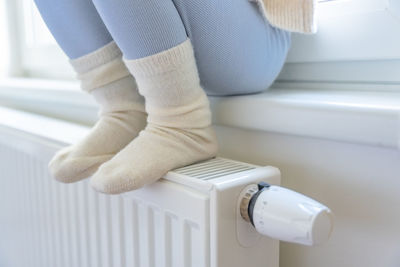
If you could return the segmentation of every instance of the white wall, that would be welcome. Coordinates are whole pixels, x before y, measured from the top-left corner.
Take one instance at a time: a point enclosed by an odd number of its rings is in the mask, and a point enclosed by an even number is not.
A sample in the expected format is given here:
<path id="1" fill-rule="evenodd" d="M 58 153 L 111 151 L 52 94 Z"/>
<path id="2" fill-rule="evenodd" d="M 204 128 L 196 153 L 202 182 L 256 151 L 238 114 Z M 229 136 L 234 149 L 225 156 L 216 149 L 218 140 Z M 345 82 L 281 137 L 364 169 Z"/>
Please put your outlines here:
<path id="1" fill-rule="evenodd" d="M 308 195 L 320 201 L 330 207 L 336 215 L 335 228 L 330 241 L 326 244 L 319 247 L 310 247 L 281 243 L 280 267 L 400 267 L 400 152 L 396 150 L 338 142 L 262 132 L 243 130 L 237 128 L 217 127 L 217 132 L 221 147 L 220 152 L 221 156 L 263 165 L 273 165 L 279 167 L 282 172 L 282 185 Z"/>

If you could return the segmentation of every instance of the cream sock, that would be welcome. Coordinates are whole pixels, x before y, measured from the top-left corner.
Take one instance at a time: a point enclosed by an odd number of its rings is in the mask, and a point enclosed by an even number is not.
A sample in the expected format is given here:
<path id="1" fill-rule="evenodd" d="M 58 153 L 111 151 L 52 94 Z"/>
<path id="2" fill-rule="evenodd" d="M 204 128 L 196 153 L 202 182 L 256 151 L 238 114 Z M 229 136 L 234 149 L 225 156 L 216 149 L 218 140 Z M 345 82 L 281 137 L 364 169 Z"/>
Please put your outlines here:
<path id="1" fill-rule="evenodd" d="M 77 59 L 70 60 L 70 62 L 78 74 L 78 79 L 80 79 L 82 89 L 90 93 L 100 105 L 99 119 L 89 134 L 78 143 L 60 150 L 49 163 L 49 169 L 54 178 L 62 182 L 74 182 L 90 176 L 94 173 L 101 164 L 109 160 L 118 152 L 137 136 L 140 131 L 146 126 L 146 116 L 143 97 L 139 95 L 135 80 L 126 67 L 122 59 L 122 54 L 117 45 L 113 41 L 105 46 L 89 54 Z"/>
<path id="2" fill-rule="evenodd" d="M 114 194 L 134 190 L 157 180 L 170 170 L 202 160 L 214 157 L 217 152 L 217 140 L 211 125 L 211 116 L 208 99 L 200 85 L 197 68 L 190 39 L 188 39 L 181 44 L 157 54 L 140 59 L 124 61 L 128 68 L 135 77 L 139 87 L 140 92 L 146 100 L 146 110 L 148 114 L 148 124 L 144 130 L 140 132 L 139 136 L 117 154 L 112 159 L 101 166 L 91 179 L 91 184 L 95 190 L 105 193 Z"/>

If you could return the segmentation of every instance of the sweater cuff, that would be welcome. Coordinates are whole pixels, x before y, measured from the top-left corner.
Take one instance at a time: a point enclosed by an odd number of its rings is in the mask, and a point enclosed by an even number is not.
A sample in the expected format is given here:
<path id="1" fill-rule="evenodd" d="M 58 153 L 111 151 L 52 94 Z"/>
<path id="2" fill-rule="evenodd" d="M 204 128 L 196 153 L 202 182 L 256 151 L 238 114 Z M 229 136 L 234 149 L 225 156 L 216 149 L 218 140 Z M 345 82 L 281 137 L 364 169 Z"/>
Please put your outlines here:
<path id="1" fill-rule="evenodd" d="M 317 29 L 316 25 L 315 16 L 315 8 L 318 0 L 250 0 L 258 3 L 260 9 L 264 16 L 272 26 L 293 32 L 308 33 L 315 33 Z"/>

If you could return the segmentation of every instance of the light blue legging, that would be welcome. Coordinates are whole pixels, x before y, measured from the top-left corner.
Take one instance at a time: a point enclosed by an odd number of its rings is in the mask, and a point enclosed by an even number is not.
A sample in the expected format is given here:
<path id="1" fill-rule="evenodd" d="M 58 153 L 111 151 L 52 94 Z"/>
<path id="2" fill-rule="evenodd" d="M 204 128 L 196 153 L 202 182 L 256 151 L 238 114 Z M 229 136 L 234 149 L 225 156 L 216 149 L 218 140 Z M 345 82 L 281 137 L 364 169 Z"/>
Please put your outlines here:
<path id="1" fill-rule="evenodd" d="M 63 50 L 72 59 L 82 56 L 95 50 L 114 40 L 123 52 L 124 58 L 129 59 L 136 59 L 151 55 L 173 47 L 181 43 L 189 36 L 193 45 L 201 82 L 208 95 L 230 95 L 254 93 L 262 91 L 268 88 L 274 80 L 281 69 L 290 45 L 290 33 L 272 27 L 264 20 L 257 6 L 247 0 L 85 0 L 35 0 L 37 6 L 48 27 Z"/>

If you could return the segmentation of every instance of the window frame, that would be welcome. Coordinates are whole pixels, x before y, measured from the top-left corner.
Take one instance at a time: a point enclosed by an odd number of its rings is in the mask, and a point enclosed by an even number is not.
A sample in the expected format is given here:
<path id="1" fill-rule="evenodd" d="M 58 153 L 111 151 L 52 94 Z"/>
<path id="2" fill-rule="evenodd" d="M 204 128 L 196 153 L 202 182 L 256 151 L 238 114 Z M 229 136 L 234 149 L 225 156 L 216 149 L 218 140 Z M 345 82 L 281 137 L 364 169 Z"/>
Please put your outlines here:
<path id="1" fill-rule="evenodd" d="M 292 45 L 284 67 L 277 80 L 281 83 L 304 83 L 317 82 L 322 84 L 336 83 L 339 87 L 343 83 L 386 84 L 400 84 L 400 2 L 395 0 L 337 0 L 321 2 L 317 5 L 318 31 L 315 35 L 292 34 Z M 361 30 L 368 27 L 369 31 Z"/>
<path id="2" fill-rule="evenodd" d="M 24 20 L 29 18 L 24 17 L 24 12 L 28 12 L 32 10 L 25 10 L 27 4 L 31 5 L 35 8 L 33 1 L 29 0 L 14 0 L 6 2 L 6 9 L 8 24 L 8 32 L 13 33 L 8 35 L 10 42 L 11 51 L 9 70 L 9 76 L 14 77 L 62 79 L 66 79 L 70 80 L 74 78 L 74 73 L 72 68 L 68 63 L 68 58 L 56 43 L 38 45 L 34 46 L 28 46 L 27 41 L 24 24 Z M 36 14 L 31 14 L 31 16 L 37 16 L 38 19 L 42 20 L 37 11 Z M 44 21 L 42 26 L 45 27 Z M 22 1 L 30 1 L 25 3 Z"/>

